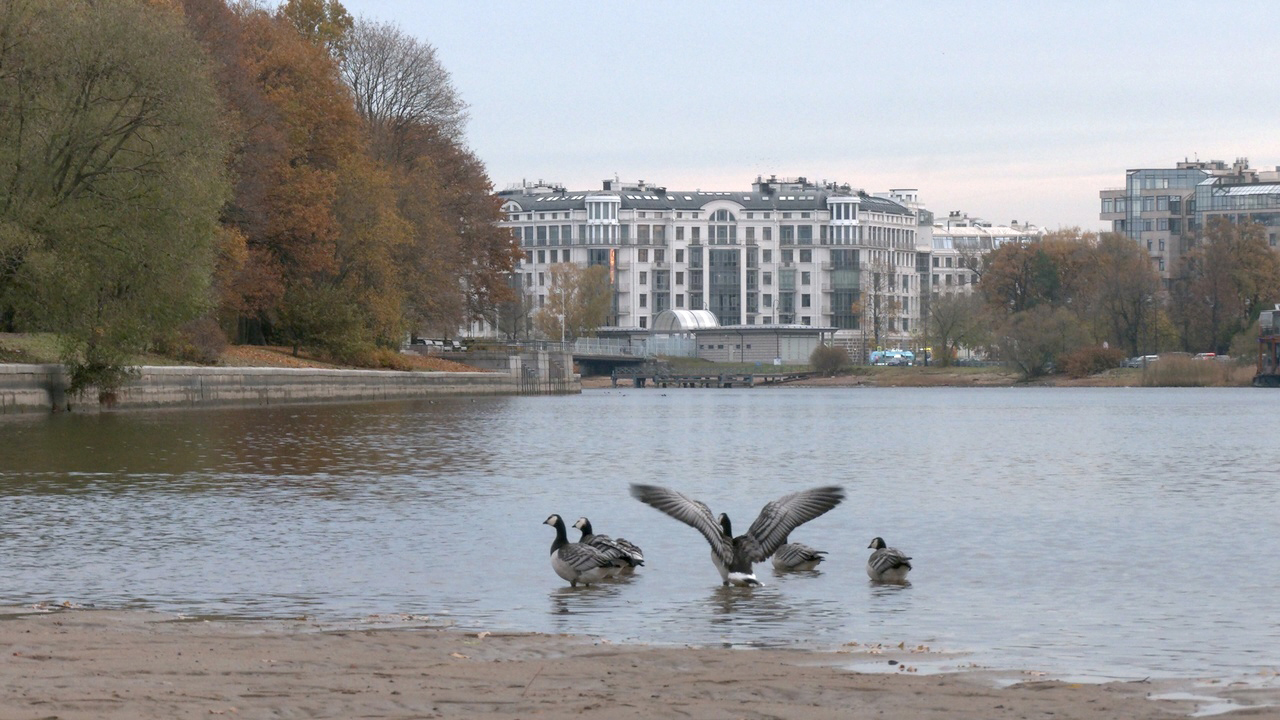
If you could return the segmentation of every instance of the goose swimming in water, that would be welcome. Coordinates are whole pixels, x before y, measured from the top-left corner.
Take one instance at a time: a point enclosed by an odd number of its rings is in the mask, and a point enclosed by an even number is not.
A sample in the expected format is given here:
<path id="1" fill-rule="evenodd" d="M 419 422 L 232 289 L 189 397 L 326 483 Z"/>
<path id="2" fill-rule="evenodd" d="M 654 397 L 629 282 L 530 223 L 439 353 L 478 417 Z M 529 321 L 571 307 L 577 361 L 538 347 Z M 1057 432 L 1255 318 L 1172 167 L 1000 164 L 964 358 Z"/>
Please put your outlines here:
<path id="1" fill-rule="evenodd" d="M 650 485 L 634 484 L 630 488 L 633 497 L 698 530 L 711 545 L 713 562 L 720 574 L 724 585 L 757 586 L 762 584 L 756 578 L 752 568 L 753 562 L 762 562 L 782 546 L 790 532 L 800 525 L 820 516 L 838 505 L 844 498 L 843 488 L 836 486 L 819 487 L 790 494 L 766 504 L 745 534 L 733 538 L 731 524 L 727 514 L 713 516 L 707 505 L 668 488 Z"/>
<path id="2" fill-rule="evenodd" d="M 624 574 L 632 573 L 636 567 L 644 564 L 644 556 L 639 547 L 623 538 L 613 538 L 603 535 L 594 534 L 590 520 L 585 516 L 579 518 L 573 527 L 580 529 L 582 534 L 579 542 L 590 546 L 613 558 L 620 560 L 619 571 Z"/>
<path id="3" fill-rule="evenodd" d="M 866 569 L 869 577 L 875 582 L 904 583 L 908 572 L 912 569 L 911 558 L 895 548 L 887 547 L 885 541 L 879 537 L 875 537 L 867 547 L 874 550 L 867 561 Z"/>
<path id="4" fill-rule="evenodd" d="M 784 542 L 775 552 L 772 557 L 772 562 L 775 569 L 783 571 L 804 570 L 812 570 L 825 559 L 826 551 L 820 551 L 801 543 L 789 543 L 784 537 Z"/>
<path id="5" fill-rule="evenodd" d="M 552 514 L 543 523 L 555 527 L 556 537 L 551 546 L 550 555 L 552 567 L 559 576 L 568 581 L 574 587 L 580 582 L 589 585 L 611 575 L 617 571 L 619 561 L 604 554 L 589 545 L 568 542 L 564 521 L 558 514 Z"/>

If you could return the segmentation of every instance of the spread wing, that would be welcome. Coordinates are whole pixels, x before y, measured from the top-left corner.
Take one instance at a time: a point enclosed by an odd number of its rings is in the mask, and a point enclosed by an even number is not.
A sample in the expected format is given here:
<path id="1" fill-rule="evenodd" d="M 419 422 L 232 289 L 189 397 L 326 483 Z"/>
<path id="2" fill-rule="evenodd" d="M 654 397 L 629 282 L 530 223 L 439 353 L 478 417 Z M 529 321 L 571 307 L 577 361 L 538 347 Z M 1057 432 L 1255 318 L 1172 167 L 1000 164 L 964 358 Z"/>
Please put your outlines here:
<path id="1" fill-rule="evenodd" d="M 668 488 L 650 485 L 631 484 L 631 493 L 635 498 L 696 529 L 704 536 L 726 567 L 733 563 L 733 547 L 729 539 L 724 536 L 720 525 L 705 504 Z"/>
<path id="2" fill-rule="evenodd" d="M 581 543 L 571 543 L 563 546 L 557 551 L 561 560 L 579 572 L 586 572 L 596 568 L 612 566 L 615 562 L 611 558 L 592 547 Z"/>
<path id="3" fill-rule="evenodd" d="M 789 543 L 781 546 L 777 549 L 774 557 L 788 567 L 793 567 L 802 563 L 823 560 L 826 552 L 817 550 L 809 546 L 799 543 Z"/>
<path id="4" fill-rule="evenodd" d="M 838 486 L 824 486 L 790 494 L 766 504 L 743 538 L 743 545 L 748 557 L 754 562 L 763 561 L 775 552 L 786 540 L 789 534 L 798 526 L 820 516 L 838 505 L 844 498 L 844 489 Z"/>

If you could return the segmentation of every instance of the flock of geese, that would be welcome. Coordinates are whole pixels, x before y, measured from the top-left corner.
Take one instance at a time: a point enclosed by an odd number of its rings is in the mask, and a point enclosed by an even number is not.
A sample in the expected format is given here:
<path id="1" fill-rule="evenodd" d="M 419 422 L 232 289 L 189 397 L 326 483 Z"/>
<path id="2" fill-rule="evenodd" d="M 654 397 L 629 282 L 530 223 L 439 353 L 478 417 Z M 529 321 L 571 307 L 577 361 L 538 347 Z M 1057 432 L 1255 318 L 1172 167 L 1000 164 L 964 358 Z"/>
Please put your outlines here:
<path id="1" fill-rule="evenodd" d="M 714 515 L 706 504 L 671 489 L 654 485 L 632 484 L 629 491 L 634 498 L 698 530 L 711 546 L 711 558 L 725 586 L 758 586 L 762 584 L 755 576 L 753 565 L 770 558 L 777 570 L 813 570 L 827 553 L 801 543 L 789 542 L 789 534 L 799 526 L 828 512 L 844 499 L 844 489 L 838 486 L 822 486 L 789 494 L 767 503 L 744 534 L 734 537 L 730 520 L 726 514 Z M 588 518 L 580 517 L 573 525 L 582 532 L 578 542 L 569 542 L 564 519 L 554 513 L 543 523 L 555 527 L 556 533 L 550 552 L 552 569 L 573 587 L 634 572 L 635 568 L 644 564 L 644 556 L 639 547 L 624 539 L 595 534 Z M 868 546 L 872 551 L 865 569 L 873 582 L 904 583 L 911 566 L 910 557 L 876 537 Z"/>

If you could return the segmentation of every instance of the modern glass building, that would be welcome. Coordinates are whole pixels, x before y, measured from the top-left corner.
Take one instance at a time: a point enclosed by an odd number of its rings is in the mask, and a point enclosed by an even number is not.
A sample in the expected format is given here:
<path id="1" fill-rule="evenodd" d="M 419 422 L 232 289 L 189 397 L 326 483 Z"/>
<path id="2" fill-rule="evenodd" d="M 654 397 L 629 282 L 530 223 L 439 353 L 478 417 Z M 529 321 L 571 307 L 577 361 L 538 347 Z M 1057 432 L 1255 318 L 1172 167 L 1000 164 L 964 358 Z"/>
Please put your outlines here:
<path id="1" fill-rule="evenodd" d="M 1110 222 L 1112 231 L 1127 235 L 1147 250 L 1154 266 L 1166 283 L 1177 274 L 1181 256 L 1189 250 L 1208 217 L 1215 215 L 1227 216 L 1234 221 L 1258 221 L 1268 225 L 1273 247 L 1276 229 L 1280 229 L 1280 190 L 1275 183 L 1280 183 L 1280 173 L 1250 169 L 1246 158 L 1240 158 L 1230 165 L 1222 161 L 1182 161 L 1173 168 L 1134 169 L 1127 171 L 1125 187 L 1101 190 L 1101 220 Z"/>

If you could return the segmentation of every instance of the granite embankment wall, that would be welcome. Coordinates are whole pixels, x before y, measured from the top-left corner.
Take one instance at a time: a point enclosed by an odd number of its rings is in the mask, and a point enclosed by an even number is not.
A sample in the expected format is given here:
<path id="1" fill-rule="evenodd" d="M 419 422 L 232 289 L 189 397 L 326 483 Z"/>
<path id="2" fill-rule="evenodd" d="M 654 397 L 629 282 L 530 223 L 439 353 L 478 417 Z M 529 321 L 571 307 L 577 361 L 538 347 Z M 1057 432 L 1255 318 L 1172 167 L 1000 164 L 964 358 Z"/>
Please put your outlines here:
<path id="1" fill-rule="evenodd" d="M 416 372 L 328 369 L 183 367 L 145 366 L 116 393 L 113 402 L 104 406 L 93 389 L 81 396 L 68 395 L 66 375 L 61 365 L 0 364 L 0 414 L 42 412 L 115 410 L 141 408 L 186 407 L 240 405 L 244 406 L 333 401 L 374 401 L 445 395 L 500 395 L 574 393 L 582 391 L 576 376 L 569 374 L 551 375 L 548 371 L 562 370 L 563 364 L 547 362 L 547 358 L 534 355 L 490 360 L 495 372 Z"/>

